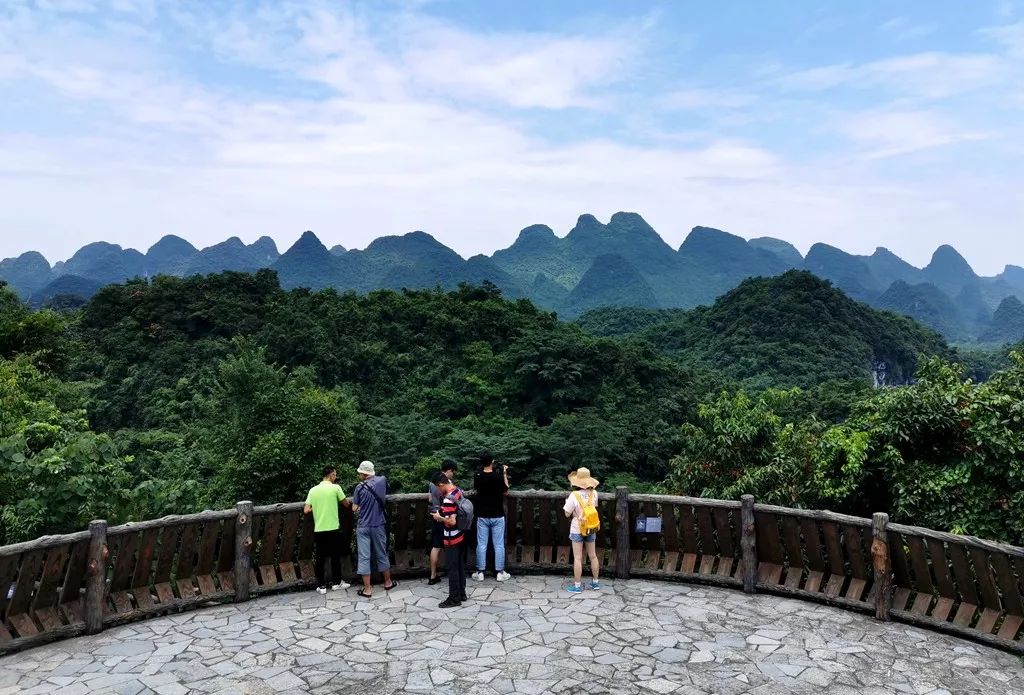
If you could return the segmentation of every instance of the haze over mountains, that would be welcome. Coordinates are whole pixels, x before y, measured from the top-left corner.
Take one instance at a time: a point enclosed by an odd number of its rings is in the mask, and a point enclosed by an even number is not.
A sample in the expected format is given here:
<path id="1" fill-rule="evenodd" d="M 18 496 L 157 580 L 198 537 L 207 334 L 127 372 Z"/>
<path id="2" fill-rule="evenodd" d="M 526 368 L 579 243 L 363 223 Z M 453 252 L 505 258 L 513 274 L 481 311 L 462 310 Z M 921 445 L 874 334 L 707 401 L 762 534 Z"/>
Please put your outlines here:
<path id="1" fill-rule="evenodd" d="M 804 258 L 790 243 L 774 238 L 745 239 L 716 229 L 696 226 L 678 249 L 671 248 L 639 214 L 618 212 L 606 224 L 585 213 L 564 238 L 545 225 L 526 227 L 512 245 L 489 256 L 480 255 L 465 259 L 424 232 L 378 238 L 364 250 L 329 249 L 310 231 L 282 254 L 268 236 L 247 245 L 236 237 L 201 250 L 177 236 L 166 236 L 145 253 L 104 242 L 89 243 L 65 262 L 52 266 L 40 253 L 30 252 L 0 262 L 0 277 L 33 305 L 73 302 L 74 297 L 88 298 L 105 284 L 161 274 L 184 276 L 234 270 L 275 269 L 284 287 L 334 288 L 364 292 L 380 288 L 456 287 L 460 282 L 493 282 L 509 297 L 524 297 L 569 319 L 598 307 L 688 308 L 708 304 L 749 277 L 780 275 L 790 269 L 804 269 L 832 282 L 854 299 L 912 317 L 954 342 L 1011 342 L 1024 336 L 1024 268 L 1010 265 L 996 277 L 980 277 L 952 246 L 939 246 L 926 268 L 916 268 L 882 247 L 869 256 L 854 255 L 825 244 L 814 244 Z"/>

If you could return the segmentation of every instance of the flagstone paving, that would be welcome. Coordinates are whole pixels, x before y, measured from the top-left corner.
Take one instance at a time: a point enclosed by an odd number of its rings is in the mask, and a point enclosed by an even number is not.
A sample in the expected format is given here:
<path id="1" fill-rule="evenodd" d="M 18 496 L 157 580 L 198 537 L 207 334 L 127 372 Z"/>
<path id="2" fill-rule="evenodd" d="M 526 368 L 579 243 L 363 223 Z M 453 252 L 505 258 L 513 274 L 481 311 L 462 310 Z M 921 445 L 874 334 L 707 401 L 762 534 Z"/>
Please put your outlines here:
<path id="1" fill-rule="evenodd" d="M 470 582 L 471 602 L 442 615 L 437 608 L 445 587 L 408 580 L 388 595 L 379 588 L 373 601 L 360 600 L 352 589 L 323 596 L 310 592 L 281 595 L 154 619 L 0 658 L 0 695 L 57 692 L 66 695 L 101 693 L 176 695 L 187 693 L 416 693 L 486 695 L 513 693 L 720 694 L 827 693 L 837 695 L 940 695 L 1024 693 L 1024 665 L 1018 657 L 961 640 L 828 607 L 765 595 L 748 596 L 738 591 L 637 580 L 607 583 L 603 590 L 572 597 L 562 590 L 564 578 L 526 576 L 503 584 Z"/>

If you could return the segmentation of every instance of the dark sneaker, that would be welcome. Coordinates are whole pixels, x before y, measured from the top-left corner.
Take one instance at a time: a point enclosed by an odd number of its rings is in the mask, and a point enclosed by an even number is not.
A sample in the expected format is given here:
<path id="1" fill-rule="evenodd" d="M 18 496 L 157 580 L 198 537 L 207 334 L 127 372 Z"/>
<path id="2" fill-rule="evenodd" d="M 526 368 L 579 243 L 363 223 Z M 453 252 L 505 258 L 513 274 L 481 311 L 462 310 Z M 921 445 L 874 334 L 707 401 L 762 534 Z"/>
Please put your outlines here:
<path id="1" fill-rule="evenodd" d="M 439 604 L 439 608 L 444 609 L 457 607 L 461 605 L 461 601 L 455 600 L 451 598 L 448 598 Z"/>
<path id="2" fill-rule="evenodd" d="M 441 582 L 441 578 L 442 577 L 439 576 L 428 579 L 428 584 L 432 586 L 437 584 Z"/>
<path id="3" fill-rule="evenodd" d="M 468 601 L 468 596 L 465 594 L 461 595 L 461 596 L 459 600 L 460 602 L 464 602 Z"/>

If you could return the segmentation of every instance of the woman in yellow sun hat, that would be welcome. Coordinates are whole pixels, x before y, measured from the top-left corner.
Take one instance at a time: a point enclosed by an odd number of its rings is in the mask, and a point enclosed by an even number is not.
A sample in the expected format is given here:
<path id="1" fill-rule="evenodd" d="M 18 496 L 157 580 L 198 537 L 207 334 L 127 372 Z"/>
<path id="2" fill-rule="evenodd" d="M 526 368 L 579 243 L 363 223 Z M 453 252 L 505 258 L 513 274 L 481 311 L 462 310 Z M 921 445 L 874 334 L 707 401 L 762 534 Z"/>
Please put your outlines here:
<path id="1" fill-rule="evenodd" d="M 568 479 L 573 489 L 567 498 L 563 510 L 566 515 L 571 521 L 569 538 L 572 544 L 573 554 L 574 583 L 566 589 L 569 593 L 578 594 L 583 593 L 582 580 L 583 558 L 584 546 L 590 559 L 592 578 L 589 588 L 594 590 L 600 589 L 599 576 L 600 569 L 596 551 L 597 530 L 600 526 L 596 511 L 598 496 L 596 490 L 600 483 L 592 477 L 588 468 L 581 468 L 569 474 Z"/>

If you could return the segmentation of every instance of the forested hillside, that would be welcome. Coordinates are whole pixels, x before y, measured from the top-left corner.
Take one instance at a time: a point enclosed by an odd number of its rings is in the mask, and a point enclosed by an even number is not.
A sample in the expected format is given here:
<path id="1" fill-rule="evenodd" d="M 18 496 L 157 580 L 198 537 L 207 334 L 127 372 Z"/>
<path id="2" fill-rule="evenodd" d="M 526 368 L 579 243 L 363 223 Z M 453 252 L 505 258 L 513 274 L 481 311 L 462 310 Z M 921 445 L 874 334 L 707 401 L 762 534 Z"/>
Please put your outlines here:
<path id="1" fill-rule="evenodd" d="M 1024 536 L 1024 487 L 1019 452 L 1024 449 L 1024 364 L 1018 360 L 980 385 L 966 380 L 953 352 L 933 332 L 853 302 L 807 272 L 745 283 L 708 308 L 667 313 L 654 310 L 590 314 L 583 325 L 625 337 L 600 337 L 521 300 L 506 299 L 492 284 L 443 290 L 354 292 L 283 290 L 274 271 L 179 278 L 166 276 L 106 286 L 79 310 L 33 310 L 0 287 L 0 543 L 83 527 L 92 517 L 120 521 L 229 505 L 242 498 L 263 502 L 299 499 L 326 463 L 339 465 L 349 486 L 359 459 L 373 459 L 398 491 L 421 490 L 428 473 L 446 455 L 468 464 L 485 448 L 510 465 L 515 486 L 561 488 L 568 469 L 589 466 L 609 489 L 617 484 L 682 493 L 733 497 L 749 490 L 765 501 L 831 508 L 861 514 L 887 509 L 899 520 L 1018 541 Z M 919 374 L 912 386 L 873 389 L 873 363 L 884 360 L 897 382 Z"/>
<path id="2" fill-rule="evenodd" d="M 583 315 L 578 323 L 588 330 L 599 335 L 635 335 L 676 356 L 683 364 L 717 370 L 748 387 L 812 387 L 831 380 L 878 381 L 885 384 L 904 384 L 914 375 L 920 354 L 950 357 L 952 353 L 939 335 L 899 315 L 881 312 L 854 301 L 835 288 L 806 271 L 790 271 L 779 277 L 747 280 L 709 306 L 685 312 L 676 311 L 653 312 L 611 307 Z"/>
<path id="3" fill-rule="evenodd" d="M 298 499 L 325 463 L 341 464 L 350 483 L 356 462 L 370 457 L 391 477 L 395 490 L 419 490 L 444 455 L 466 461 L 489 448 L 511 465 L 516 485 L 561 487 L 567 469 L 587 465 L 605 471 L 606 480 L 659 482 L 667 473 L 667 462 L 678 447 L 679 425 L 694 414 L 699 394 L 708 390 L 689 371 L 648 345 L 593 337 L 526 302 L 504 300 L 493 286 L 442 291 L 350 293 L 281 289 L 273 271 L 251 275 L 232 273 L 185 279 L 166 277 L 105 287 L 79 313 L 30 312 L 5 289 L 0 348 L 4 404 L 0 434 L 3 521 L 1 541 L 80 526 L 98 515 L 121 520 L 226 505 L 244 497 L 259 502 Z"/>

